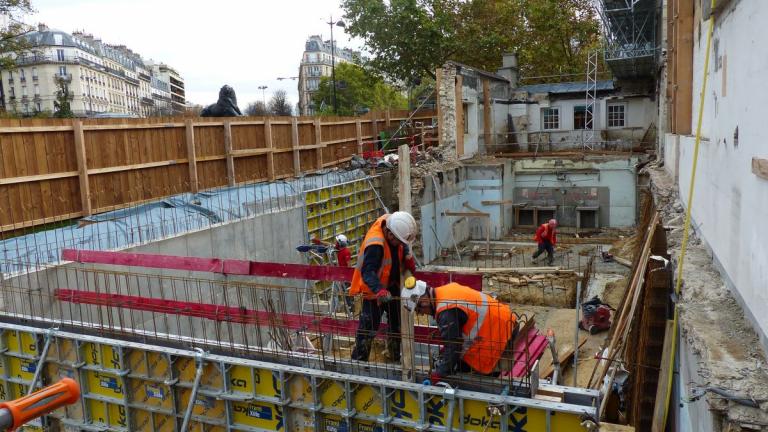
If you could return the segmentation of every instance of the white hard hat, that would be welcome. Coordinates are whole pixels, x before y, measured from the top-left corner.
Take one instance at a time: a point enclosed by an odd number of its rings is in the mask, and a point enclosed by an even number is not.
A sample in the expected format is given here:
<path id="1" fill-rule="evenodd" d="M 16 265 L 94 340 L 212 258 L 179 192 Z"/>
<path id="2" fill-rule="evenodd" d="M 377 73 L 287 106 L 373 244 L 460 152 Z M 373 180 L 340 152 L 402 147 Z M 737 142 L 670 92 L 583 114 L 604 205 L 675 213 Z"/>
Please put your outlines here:
<path id="1" fill-rule="evenodd" d="M 557 226 L 558 224 L 557 220 L 555 219 L 550 219 L 548 222 L 549 225 L 552 226 Z"/>
<path id="2" fill-rule="evenodd" d="M 402 211 L 398 211 L 393 213 L 387 218 L 386 223 L 387 228 L 390 230 L 395 237 L 404 243 L 410 245 L 415 241 L 418 229 L 416 222 L 412 215 L 407 212 Z"/>
<path id="3" fill-rule="evenodd" d="M 348 239 L 344 234 L 340 234 L 336 236 L 335 239 L 340 245 L 344 246 L 348 244 Z"/>
<path id="4" fill-rule="evenodd" d="M 415 307 L 418 302 L 420 297 L 426 294 L 427 286 L 426 282 L 419 280 L 417 280 L 413 286 L 409 288 L 407 282 L 405 287 L 401 290 L 401 296 L 402 304 L 407 310 L 412 311 L 416 308 Z"/>

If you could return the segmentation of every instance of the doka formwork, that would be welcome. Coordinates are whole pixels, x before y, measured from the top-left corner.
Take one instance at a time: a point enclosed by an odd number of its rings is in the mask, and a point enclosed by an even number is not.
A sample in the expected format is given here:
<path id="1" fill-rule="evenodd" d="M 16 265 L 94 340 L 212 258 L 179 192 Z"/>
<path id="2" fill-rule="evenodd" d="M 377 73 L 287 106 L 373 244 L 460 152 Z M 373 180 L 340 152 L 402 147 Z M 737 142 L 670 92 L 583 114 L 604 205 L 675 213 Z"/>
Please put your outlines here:
<path id="1" fill-rule="evenodd" d="M 540 384 L 540 391 L 563 394 L 563 403 L 462 390 L 457 390 L 286 365 L 188 350 L 6 323 L 2 323 L 2 374 L 3 394 L 11 396 L 8 385 L 28 386 L 32 376 L 5 366 L 23 361 L 45 369 L 44 378 L 55 381 L 59 376 L 71 376 L 78 380 L 85 390 L 78 406 L 55 412 L 46 422 L 80 430 L 127 431 L 173 431 L 184 421 L 184 414 L 191 406 L 190 430 L 209 431 L 323 430 L 390 431 L 432 430 L 437 431 L 569 431 L 586 430 L 589 422 L 596 422 L 598 391 Z M 46 337 L 54 338 L 47 359 L 40 360 L 40 347 Z M 198 386 L 194 398 L 195 379 L 199 365 L 204 365 L 206 378 Z M 164 399 L 157 403 L 146 403 L 150 399 Z"/>

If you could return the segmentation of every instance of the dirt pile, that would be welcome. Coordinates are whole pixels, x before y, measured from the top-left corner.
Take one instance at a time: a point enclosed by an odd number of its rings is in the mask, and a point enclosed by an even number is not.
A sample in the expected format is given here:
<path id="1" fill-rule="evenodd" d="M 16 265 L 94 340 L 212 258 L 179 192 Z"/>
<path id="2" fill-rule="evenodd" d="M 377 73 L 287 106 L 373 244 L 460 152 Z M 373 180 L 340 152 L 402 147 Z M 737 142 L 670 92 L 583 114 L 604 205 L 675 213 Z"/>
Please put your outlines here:
<path id="1" fill-rule="evenodd" d="M 575 273 L 549 274 L 525 274 L 510 272 L 511 273 L 495 274 L 484 279 L 484 291 L 495 294 L 498 299 L 507 303 L 570 308 L 575 306 L 577 277 Z"/>

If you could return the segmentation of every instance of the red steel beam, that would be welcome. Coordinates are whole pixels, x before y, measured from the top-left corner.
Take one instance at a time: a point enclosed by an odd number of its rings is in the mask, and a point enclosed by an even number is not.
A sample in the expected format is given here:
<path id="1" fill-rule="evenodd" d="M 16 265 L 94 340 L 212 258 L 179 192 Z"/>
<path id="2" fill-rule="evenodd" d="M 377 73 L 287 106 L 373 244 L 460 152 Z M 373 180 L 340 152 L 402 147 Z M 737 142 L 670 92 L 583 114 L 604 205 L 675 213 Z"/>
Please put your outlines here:
<path id="1" fill-rule="evenodd" d="M 155 254 L 69 249 L 62 249 L 62 260 L 84 263 L 102 264 L 205 272 L 235 275 L 245 275 L 304 280 L 315 280 L 351 282 L 353 269 L 349 267 L 327 266 L 266 262 L 230 259 L 192 257 Z M 482 275 L 445 272 L 417 272 L 415 276 L 433 286 L 440 286 L 453 281 L 480 291 L 482 287 Z"/>
<path id="2" fill-rule="evenodd" d="M 327 317 L 286 313 L 275 314 L 265 311 L 192 302 L 169 300 L 147 297 L 95 292 L 70 289 L 55 289 L 54 294 L 57 300 L 74 303 L 112 307 L 149 312 L 163 313 L 209 319 L 217 321 L 259 325 L 269 325 L 274 322 L 287 329 L 302 330 L 319 333 L 328 333 L 338 336 L 354 336 L 358 326 L 358 320 L 343 320 Z M 424 326 L 415 326 L 414 332 L 416 343 L 441 344 L 435 328 Z M 385 337 L 386 325 L 382 325 L 376 337 Z"/>

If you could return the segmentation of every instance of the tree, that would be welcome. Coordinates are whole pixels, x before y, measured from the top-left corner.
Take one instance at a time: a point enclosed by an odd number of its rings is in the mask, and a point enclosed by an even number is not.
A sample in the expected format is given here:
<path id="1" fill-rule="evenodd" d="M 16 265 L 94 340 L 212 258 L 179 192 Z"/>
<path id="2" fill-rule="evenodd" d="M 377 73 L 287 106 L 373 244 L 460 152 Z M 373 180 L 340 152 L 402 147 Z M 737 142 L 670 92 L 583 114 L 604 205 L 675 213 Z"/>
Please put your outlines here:
<path id="1" fill-rule="evenodd" d="M 399 90 L 388 84 L 380 77 L 357 65 L 350 63 L 342 63 L 336 66 L 336 81 L 337 87 L 336 95 L 338 107 L 338 115 L 345 116 L 355 115 L 368 110 L 402 109 L 407 108 L 407 100 Z M 318 89 L 313 96 L 314 106 L 319 107 L 320 115 L 329 115 L 334 114 L 333 109 L 332 81 L 330 77 L 322 77 Z"/>
<path id="2" fill-rule="evenodd" d="M 0 0 L 0 15 L 4 16 L 8 26 L 0 29 L 0 69 L 11 69 L 15 68 L 14 57 L 22 55 L 32 49 L 30 42 L 22 36 L 35 28 L 20 21 L 21 17 L 34 12 L 30 0 Z"/>
<path id="3" fill-rule="evenodd" d="M 69 89 L 70 78 L 63 76 L 56 76 L 55 79 L 58 89 L 55 95 L 56 100 L 54 102 L 54 117 L 61 118 L 73 118 L 74 115 L 71 109 L 71 102 L 73 99 L 73 95 Z"/>
<path id="4" fill-rule="evenodd" d="M 288 101 L 286 92 L 283 90 L 278 90 L 273 93 L 271 98 L 268 103 L 268 111 L 270 115 L 279 116 L 291 116 L 293 112 L 291 103 Z"/>
<path id="5" fill-rule="evenodd" d="M 267 108 L 262 101 L 255 102 L 249 103 L 244 112 L 248 116 L 265 116 L 269 115 Z"/>
<path id="6" fill-rule="evenodd" d="M 342 4 L 348 24 L 347 30 L 350 35 L 362 38 L 373 57 L 370 61 L 370 66 L 396 79 L 408 82 L 416 76 L 434 76 L 434 70 L 448 60 L 453 60 L 486 70 L 493 71 L 500 67 L 502 54 L 509 52 L 518 53 L 521 76 L 550 75 L 554 73 L 572 73 L 585 71 L 587 53 L 599 46 L 599 25 L 593 0 L 389 0 L 344 0 Z"/>

